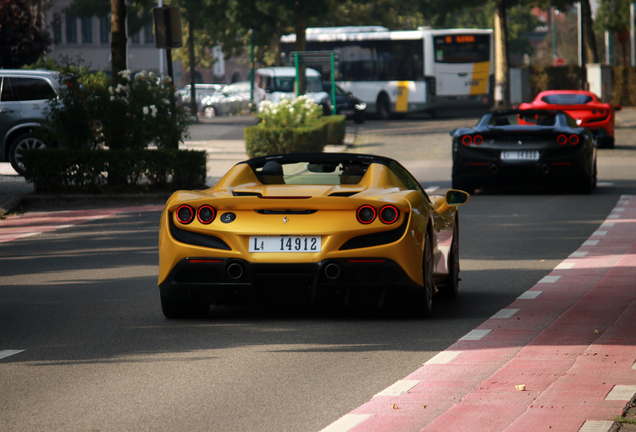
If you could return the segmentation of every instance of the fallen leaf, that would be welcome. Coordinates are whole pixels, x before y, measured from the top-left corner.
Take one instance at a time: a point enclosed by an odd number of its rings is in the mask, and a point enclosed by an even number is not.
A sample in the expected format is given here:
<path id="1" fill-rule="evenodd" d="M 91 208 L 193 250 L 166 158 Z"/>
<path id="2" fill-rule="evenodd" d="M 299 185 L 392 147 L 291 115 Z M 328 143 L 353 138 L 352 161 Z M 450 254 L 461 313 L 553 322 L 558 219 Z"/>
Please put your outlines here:
<path id="1" fill-rule="evenodd" d="M 422 405 L 422 407 L 424 410 L 427 406 L 428 405 Z"/>
<path id="2" fill-rule="evenodd" d="M 393 404 L 392 408 L 394 409 L 398 409 L 398 408 L 397 404 Z"/>
<path id="3" fill-rule="evenodd" d="M 594 332 L 597 334 L 603 333 L 599 330 L 595 329 Z"/>
<path id="4" fill-rule="evenodd" d="M 522 384 L 520 385 L 516 385 L 515 388 L 520 391 L 524 391 L 526 390 L 526 386 Z"/>

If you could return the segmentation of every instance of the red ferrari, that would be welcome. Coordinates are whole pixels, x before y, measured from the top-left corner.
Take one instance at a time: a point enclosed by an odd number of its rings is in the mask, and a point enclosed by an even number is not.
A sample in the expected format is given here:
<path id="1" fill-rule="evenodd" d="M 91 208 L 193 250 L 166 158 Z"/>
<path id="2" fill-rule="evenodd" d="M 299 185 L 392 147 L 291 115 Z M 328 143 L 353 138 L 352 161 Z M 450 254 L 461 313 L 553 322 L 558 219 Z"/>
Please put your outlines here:
<path id="1" fill-rule="evenodd" d="M 614 148 L 615 142 L 614 132 L 615 118 L 615 112 L 621 110 L 623 106 L 600 102 L 596 95 L 590 92 L 581 90 L 552 90 L 540 92 L 533 102 L 520 104 L 518 109 L 541 109 L 560 110 L 564 111 L 576 120 L 578 126 L 590 129 L 599 148 Z"/>

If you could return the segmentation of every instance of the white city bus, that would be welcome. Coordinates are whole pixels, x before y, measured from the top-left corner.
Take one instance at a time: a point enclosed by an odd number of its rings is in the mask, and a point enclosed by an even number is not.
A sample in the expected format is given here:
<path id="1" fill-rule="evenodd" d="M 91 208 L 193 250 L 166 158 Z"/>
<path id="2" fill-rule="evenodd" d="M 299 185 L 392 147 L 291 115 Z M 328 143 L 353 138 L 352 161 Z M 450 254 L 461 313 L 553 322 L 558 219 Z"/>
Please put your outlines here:
<path id="1" fill-rule="evenodd" d="M 390 31 L 384 27 L 378 26 L 310 28 L 306 30 L 306 51 L 338 51 L 339 55 L 336 77 L 338 84 L 367 103 L 367 112 L 374 113 L 381 118 L 387 118 L 393 114 L 403 114 L 415 112 L 429 112 L 434 116 L 437 110 L 487 107 L 493 106 L 494 91 L 493 31 L 489 29 L 425 29 L 402 31 Z M 295 34 L 282 36 L 280 48 L 284 63 L 290 65 L 290 53 L 295 51 Z M 325 80 L 329 80 L 329 64 L 308 64 L 321 72 Z"/>

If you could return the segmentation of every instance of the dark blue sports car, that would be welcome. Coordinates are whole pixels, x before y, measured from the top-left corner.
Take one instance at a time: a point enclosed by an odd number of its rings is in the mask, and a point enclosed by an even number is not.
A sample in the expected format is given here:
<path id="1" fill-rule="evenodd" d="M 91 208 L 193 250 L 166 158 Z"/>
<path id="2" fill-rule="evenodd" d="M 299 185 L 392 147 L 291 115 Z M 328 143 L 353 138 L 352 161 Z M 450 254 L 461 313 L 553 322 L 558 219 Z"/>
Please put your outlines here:
<path id="1" fill-rule="evenodd" d="M 346 115 L 348 119 L 353 119 L 355 123 L 364 123 L 366 116 L 366 104 L 351 93 L 346 91 L 341 87 L 336 84 L 335 86 L 336 106 L 336 114 L 341 115 Z M 331 96 L 331 81 L 323 81 L 323 90 Z"/>
<path id="2" fill-rule="evenodd" d="M 452 188 L 470 192 L 480 188 L 516 186 L 570 187 L 581 193 L 591 193 L 596 186 L 597 173 L 596 146 L 590 130 L 584 127 L 579 127 L 574 119 L 563 111 L 551 110 L 502 110 L 485 114 L 474 128 L 460 128 L 451 132 L 453 153 Z"/>

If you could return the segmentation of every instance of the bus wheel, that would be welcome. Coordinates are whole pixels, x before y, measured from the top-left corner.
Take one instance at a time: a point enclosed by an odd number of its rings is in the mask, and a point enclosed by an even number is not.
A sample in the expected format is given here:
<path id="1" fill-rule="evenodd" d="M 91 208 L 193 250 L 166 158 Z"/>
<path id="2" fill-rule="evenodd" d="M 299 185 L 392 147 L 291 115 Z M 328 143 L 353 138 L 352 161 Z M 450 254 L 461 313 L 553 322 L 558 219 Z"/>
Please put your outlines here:
<path id="1" fill-rule="evenodd" d="M 383 120 L 388 120 L 390 117 L 390 102 L 386 94 L 382 93 L 378 98 L 377 103 L 377 117 Z"/>

